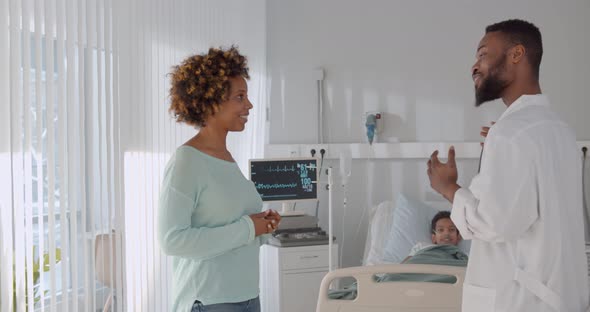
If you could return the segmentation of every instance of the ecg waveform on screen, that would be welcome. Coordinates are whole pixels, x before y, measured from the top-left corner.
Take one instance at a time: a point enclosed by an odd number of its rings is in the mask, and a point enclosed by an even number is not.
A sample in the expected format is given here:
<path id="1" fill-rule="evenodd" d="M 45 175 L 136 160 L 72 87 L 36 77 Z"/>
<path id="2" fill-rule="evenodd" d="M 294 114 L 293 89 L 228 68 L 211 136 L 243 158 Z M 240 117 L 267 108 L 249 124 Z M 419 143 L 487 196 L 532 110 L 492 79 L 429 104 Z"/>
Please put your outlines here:
<path id="1" fill-rule="evenodd" d="M 290 168 L 285 167 L 283 168 L 278 168 L 280 167 L 274 168 L 269 168 L 265 171 L 268 172 L 295 172 L 298 170 L 293 166 Z"/>
<path id="2" fill-rule="evenodd" d="M 250 177 L 256 189 L 261 196 L 263 200 L 300 200 L 317 198 L 317 169 L 316 160 L 310 160 L 286 159 L 284 160 L 274 160 L 252 161 L 251 168 Z"/>
<path id="3" fill-rule="evenodd" d="M 294 188 L 298 186 L 298 184 L 297 183 L 283 184 L 266 184 L 260 183 L 262 184 L 257 184 L 256 187 L 258 189 L 277 189 Z"/>
<path id="4" fill-rule="evenodd" d="M 299 172 L 303 169 L 308 169 L 315 170 L 315 165 L 311 164 L 308 165 L 304 164 L 297 164 L 297 166 L 293 166 L 289 167 L 286 166 L 282 167 L 277 166 L 276 168 L 271 168 L 273 167 L 266 168 L 265 172 Z"/>

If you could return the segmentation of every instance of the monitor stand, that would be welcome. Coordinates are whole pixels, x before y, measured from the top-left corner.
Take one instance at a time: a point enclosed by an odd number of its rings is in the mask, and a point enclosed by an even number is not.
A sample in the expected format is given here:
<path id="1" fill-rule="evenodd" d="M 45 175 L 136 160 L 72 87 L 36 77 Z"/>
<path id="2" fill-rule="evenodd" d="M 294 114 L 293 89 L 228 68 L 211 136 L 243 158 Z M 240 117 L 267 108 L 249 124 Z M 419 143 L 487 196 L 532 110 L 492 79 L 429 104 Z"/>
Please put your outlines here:
<path id="1" fill-rule="evenodd" d="M 302 211 L 298 211 L 294 210 L 294 203 L 288 203 L 284 202 L 283 204 L 282 202 L 282 209 L 280 213 L 280 215 L 284 217 L 287 216 L 299 216 L 304 215 L 306 214 Z"/>

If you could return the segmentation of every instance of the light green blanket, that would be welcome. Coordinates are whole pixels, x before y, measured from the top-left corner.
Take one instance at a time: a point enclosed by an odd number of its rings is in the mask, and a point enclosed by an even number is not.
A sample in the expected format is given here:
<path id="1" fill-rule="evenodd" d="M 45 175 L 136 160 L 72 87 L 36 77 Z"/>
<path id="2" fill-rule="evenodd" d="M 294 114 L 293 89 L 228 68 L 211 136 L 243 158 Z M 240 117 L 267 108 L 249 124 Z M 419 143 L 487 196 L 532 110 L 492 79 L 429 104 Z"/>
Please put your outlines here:
<path id="1" fill-rule="evenodd" d="M 410 264 L 418 264 L 441 265 L 467 267 L 468 256 L 455 246 L 449 245 L 435 245 L 419 251 L 405 263 Z M 453 276 L 433 274 L 411 273 L 392 273 L 390 274 L 383 274 L 375 277 L 375 282 L 426 282 L 455 283 L 457 279 Z M 328 295 L 330 299 L 336 299 L 351 300 L 356 298 L 357 289 L 356 282 L 344 289 L 338 290 L 330 290 Z"/>

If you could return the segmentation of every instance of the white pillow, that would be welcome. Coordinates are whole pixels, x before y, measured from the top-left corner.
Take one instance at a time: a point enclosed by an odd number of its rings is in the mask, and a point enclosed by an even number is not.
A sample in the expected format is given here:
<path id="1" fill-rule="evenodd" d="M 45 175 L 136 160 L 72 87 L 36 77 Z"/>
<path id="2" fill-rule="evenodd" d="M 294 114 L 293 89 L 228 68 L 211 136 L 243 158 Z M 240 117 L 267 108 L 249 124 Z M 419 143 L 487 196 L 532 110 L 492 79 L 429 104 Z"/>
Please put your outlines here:
<path id="1" fill-rule="evenodd" d="M 408 256 L 413 246 L 419 242 L 431 242 L 431 232 L 430 227 L 432 218 L 439 210 L 432 207 L 421 201 L 410 199 L 403 194 L 399 194 L 395 207 L 393 215 L 392 226 L 386 241 L 383 253 L 383 261 L 390 262 L 399 263 Z M 469 253 L 470 242 L 462 242 L 457 246 L 467 254 Z"/>
<path id="2" fill-rule="evenodd" d="M 373 207 L 371 211 L 369 227 L 367 233 L 367 237 L 365 245 L 365 250 L 363 258 L 363 265 L 375 265 L 384 263 L 383 256 L 386 239 L 390 232 L 395 207 L 391 201 L 387 201 L 380 203 L 377 207 Z"/>

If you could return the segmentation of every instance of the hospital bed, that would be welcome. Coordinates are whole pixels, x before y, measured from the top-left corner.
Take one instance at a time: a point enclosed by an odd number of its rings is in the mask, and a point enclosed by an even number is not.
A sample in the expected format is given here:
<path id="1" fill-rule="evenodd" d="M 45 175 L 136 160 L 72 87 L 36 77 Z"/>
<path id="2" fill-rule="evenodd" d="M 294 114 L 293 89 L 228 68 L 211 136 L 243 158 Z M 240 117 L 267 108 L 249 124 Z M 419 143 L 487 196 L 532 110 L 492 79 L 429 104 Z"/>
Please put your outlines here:
<path id="1" fill-rule="evenodd" d="M 355 311 L 378 312 L 390 311 L 395 312 L 422 312 L 431 311 L 442 312 L 461 311 L 462 289 L 465 273 L 465 267 L 438 265 L 414 264 L 396 264 L 390 262 L 401 262 L 399 257 L 403 252 L 405 257 L 411 245 L 429 236 L 428 229 L 429 221 L 436 211 L 431 211 L 424 205 L 408 199 L 402 194 L 395 204 L 387 202 L 380 205 L 371 212 L 365 252 L 363 259 L 364 266 L 344 268 L 331 271 L 323 278 L 319 293 L 316 312 L 351 312 Z M 385 274 L 405 274 L 412 273 L 446 275 L 455 277 L 455 283 L 419 282 L 410 281 L 398 282 L 377 282 L 376 277 Z M 356 291 L 355 298 L 351 300 L 339 299 L 331 299 L 331 284 L 337 285 L 339 281 L 353 276 L 356 281 Z M 397 259 L 383 255 L 394 252 L 400 253 Z M 403 233 L 403 235 L 396 235 L 396 231 Z M 422 237 L 419 233 L 426 233 Z"/>

